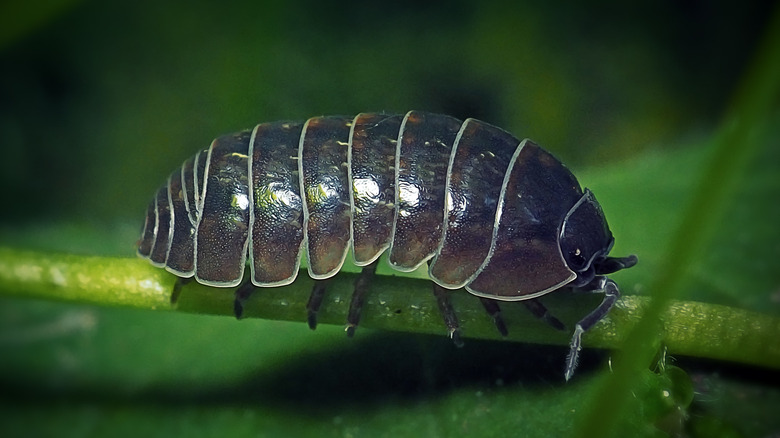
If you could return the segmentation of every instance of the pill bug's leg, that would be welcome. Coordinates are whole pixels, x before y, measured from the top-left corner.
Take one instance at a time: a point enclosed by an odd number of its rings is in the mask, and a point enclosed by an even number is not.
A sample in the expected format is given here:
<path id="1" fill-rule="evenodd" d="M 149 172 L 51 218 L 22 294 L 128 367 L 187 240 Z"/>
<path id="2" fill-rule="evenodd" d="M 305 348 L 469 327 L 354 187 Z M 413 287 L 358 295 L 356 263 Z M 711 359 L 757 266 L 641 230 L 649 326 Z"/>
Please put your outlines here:
<path id="1" fill-rule="evenodd" d="M 241 319 L 243 314 L 244 309 L 244 305 L 254 291 L 255 287 L 251 281 L 247 281 L 240 286 L 235 292 L 234 309 L 234 314 L 237 319 Z"/>
<path id="2" fill-rule="evenodd" d="M 309 326 L 312 330 L 316 329 L 317 323 L 317 314 L 322 304 L 329 279 L 323 280 L 316 280 L 306 307 L 308 312 L 307 321 Z"/>
<path id="3" fill-rule="evenodd" d="M 179 277 L 174 285 L 170 298 L 170 304 L 174 306 L 177 302 L 181 292 L 182 287 L 187 284 L 192 280 L 192 277 L 187 278 Z"/>
<path id="4" fill-rule="evenodd" d="M 360 275 L 355 282 L 355 286 L 350 303 L 347 319 L 347 324 L 346 331 L 348 336 L 352 337 L 359 323 L 366 295 L 370 288 L 370 285 L 376 271 L 378 263 L 378 259 L 363 268 Z"/>
<path id="5" fill-rule="evenodd" d="M 599 306 L 578 322 L 575 326 L 575 330 L 571 340 L 570 349 L 566 362 L 565 379 L 568 381 L 572 376 L 577 364 L 578 354 L 581 349 L 581 337 L 583 333 L 591 328 L 602 319 L 606 316 L 620 296 L 619 289 L 614 281 L 605 277 L 596 277 L 596 279 L 583 289 L 603 292 L 605 296 Z"/>
<path id="6" fill-rule="evenodd" d="M 549 325 L 558 330 L 566 330 L 565 324 L 549 313 L 548 309 L 537 299 L 522 300 L 522 302 L 531 313 L 536 317 L 544 321 Z"/>
<path id="7" fill-rule="evenodd" d="M 501 310 L 499 305 L 497 301 L 488 298 L 480 297 L 480 300 L 488 314 L 491 316 L 496 327 L 502 336 L 504 337 L 508 336 L 508 331 L 505 323 L 501 315 Z"/>
<path id="8" fill-rule="evenodd" d="M 443 317 L 449 336 L 457 347 L 462 347 L 463 345 L 460 334 L 460 325 L 449 298 L 450 291 L 433 282 L 433 293 L 436 298 L 438 307 Z"/>

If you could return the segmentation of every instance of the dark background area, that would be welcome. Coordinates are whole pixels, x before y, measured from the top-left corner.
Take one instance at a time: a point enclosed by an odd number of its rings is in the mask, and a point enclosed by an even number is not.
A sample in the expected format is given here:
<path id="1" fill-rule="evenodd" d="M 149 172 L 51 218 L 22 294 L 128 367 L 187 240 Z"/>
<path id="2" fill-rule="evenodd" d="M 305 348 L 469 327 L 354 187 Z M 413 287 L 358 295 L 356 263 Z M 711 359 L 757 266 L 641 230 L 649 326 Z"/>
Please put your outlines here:
<path id="1" fill-rule="evenodd" d="M 622 159 L 647 149 L 676 147 L 686 137 L 713 129 L 761 33 L 772 2 L 732 2 L 728 1 L 555 3 L 541 2 L 320 2 L 299 0 L 278 4 L 262 2 L 82 2 L 69 5 L 0 42 L 0 136 L 3 153 L 0 170 L 2 224 L 59 220 L 109 222 L 140 217 L 148 199 L 170 170 L 218 135 L 250 127 L 258 122 L 370 111 L 402 112 L 418 109 L 479 118 L 545 145 L 574 169 Z M 19 16 L 5 16 L 4 22 L 24 21 L 24 6 Z"/>

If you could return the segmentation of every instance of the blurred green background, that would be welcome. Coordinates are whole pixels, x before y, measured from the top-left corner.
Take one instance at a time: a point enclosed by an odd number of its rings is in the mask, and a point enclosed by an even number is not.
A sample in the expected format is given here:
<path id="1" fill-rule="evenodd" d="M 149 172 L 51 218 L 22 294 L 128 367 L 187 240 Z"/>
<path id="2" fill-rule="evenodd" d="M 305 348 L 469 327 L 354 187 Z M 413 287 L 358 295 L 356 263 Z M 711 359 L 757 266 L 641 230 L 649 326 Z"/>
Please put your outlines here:
<path id="1" fill-rule="evenodd" d="M 683 2 L 420 2 L 310 1 L 265 2 L 149 1 L 126 2 L 81 1 L 3 2 L 0 6 L 0 245 L 88 254 L 132 256 L 145 206 L 170 171 L 216 136 L 267 121 L 370 111 L 402 112 L 415 109 L 479 118 L 538 142 L 557 155 L 600 197 L 617 239 L 618 255 L 636 251 L 644 265 L 625 276 L 624 291 L 640 293 L 654 275 L 668 235 L 657 230 L 672 230 L 707 156 L 707 146 L 763 33 L 774 2 L 687 1 Z M 0 435 L 176 435 L 443 436 L 464 433 L 486 436 L 519 433 L 540 436 L 570 432 L 572 418 L 559 415 L 576 411 L 589 382 L 560 387 L 561 348 L 519 346 L 473 341 L 464 355 L 438 339 L 366 332 L 349 344 L 338 327 L 323 327 L 310 334 L 306 325 L 112 309 L 0 298 Z M 714 253 L 694 270 L 688 291 L 693 297 L 780 315 L 777 278 L 766 274 L 778 268 L 777 208 L 766 205 L 778 193 L 753 179 L 740 190 L 757 195 L 750 208 L 728 209 L 743 233 L 721 232 L 711 245 L 737 249 Z M 780 390 L 762 385 L 765 371 L 735 371 L 727 366 L 697 363 L 698 389 L 714 399 L 747 398 L 746 413 L 706 402 L 701 424 L 741 436 L 777 432 L 780 426 L 768 413 L 780 406 Z M 768 181 L 777 173 L 777 142 L 762 151 L 756 174 Z M 677 429 L 652 423 L 641 435 Z M 712 369 L 741 378 L 713 380 Z M 604 363 L 606 356 L 591 352 L 588 364 Z M 537 365 L 512 362 L 526 356 L 538 357 Z M 744 225 L 760 218 L 747 237 Z M 758 265 L 754 255 L 768 255 Z"/>
<path id="2" fill-rule="evenodd" d="M 534 138 L 574 168 L 616 161 L 650 148 L 668 148 L 716 124 L 760 34 L 770 3 L 733 2 L 637 3 L 574 3 L 564 6 L 517 2 L 321 2 L 300 0 L 285 2 L 80 2 L 64 6 L 23 33 L 7 36 L 1 47 L 0 125 L 4 155 L 0 172 L 4 223 L 52 220 L 63 217 L 99 222 L 140 216 L 150 196 L 174 167 L 218 135 L 250 127 L 263 120 L 304 119 L 312 115 L 420 109 L 486 120 L 520 136 Z M 20 14 L 38 6 L 20 1 Z M 3 14 L 9 24 L 23 18 Z"/>

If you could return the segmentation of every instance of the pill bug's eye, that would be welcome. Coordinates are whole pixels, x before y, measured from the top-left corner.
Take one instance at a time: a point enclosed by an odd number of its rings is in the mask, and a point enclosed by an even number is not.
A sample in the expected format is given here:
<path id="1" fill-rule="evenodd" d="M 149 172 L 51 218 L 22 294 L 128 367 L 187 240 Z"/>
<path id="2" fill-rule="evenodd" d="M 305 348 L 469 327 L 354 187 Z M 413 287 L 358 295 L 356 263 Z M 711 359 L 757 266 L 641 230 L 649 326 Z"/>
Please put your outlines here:
<path id="1" fill-rule="evenodd" d="M 574 250 L 569 252 L 567 259 L 570 268 L 575 271 L 579 271 L 584 268 L 587 261 L 583 255 L 582 251 L 578 247 Z"/>

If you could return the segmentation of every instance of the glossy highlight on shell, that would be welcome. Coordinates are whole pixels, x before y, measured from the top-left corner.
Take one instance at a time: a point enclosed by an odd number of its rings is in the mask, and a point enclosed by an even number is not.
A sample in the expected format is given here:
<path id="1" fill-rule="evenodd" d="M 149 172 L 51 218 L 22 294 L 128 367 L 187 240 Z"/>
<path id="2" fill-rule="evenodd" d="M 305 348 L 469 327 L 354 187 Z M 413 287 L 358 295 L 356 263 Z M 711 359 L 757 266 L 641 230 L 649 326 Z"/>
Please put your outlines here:
<path id="1" fill-rule="evenodd" d="M 507 330 L 500 316 L 499 301 L 520 301 L 556 327 L 563 327 L 535 298 L 564 287 L 605 293 L 603 303 L 576 325 L 566 369 L 567 380 L 575 369 L 581 334 L 606 315 L 619 295 L 617 285 L 605 275 L 635 265 L 636 257 L 608 257 L 614 241 L 599 203 L 588 189 L 582 190 L 576 178 L 558 159 L 528 139 L 521 141 L 501 129 L 475 119 L 460 120 L 444 115 L 413 111 L 404 115 L 365 113 L 352 117 L 315 117 L 303 122 L 274 122 L 218 138 L 172 173 L 149 205 L 137 254 L 181 277 L 219 288 L 240 286 L 247 261 L 251 270 L 248 281 L 236 291 L 236 315 L 254 287 L 273 287 L 292 283 L 298 274 L 302 255 L 307 256 L 308 275 L 318 281 L 309 304 L 309 324 L 314 327 L 326 280 L 339 272 L 351 249 L 354 264 L 364 267 L 365 286 L 356 288 L 348 322 L 350 335 L 358 324 L 361 306 L 379 257 L 386 252 L 391 268 L 411 272 L 426 263 L 450 336 L 459 344 L 459 325 L 447 298 L 451 290 L 463 288 L 479 297 L 503 334 Z"/>

